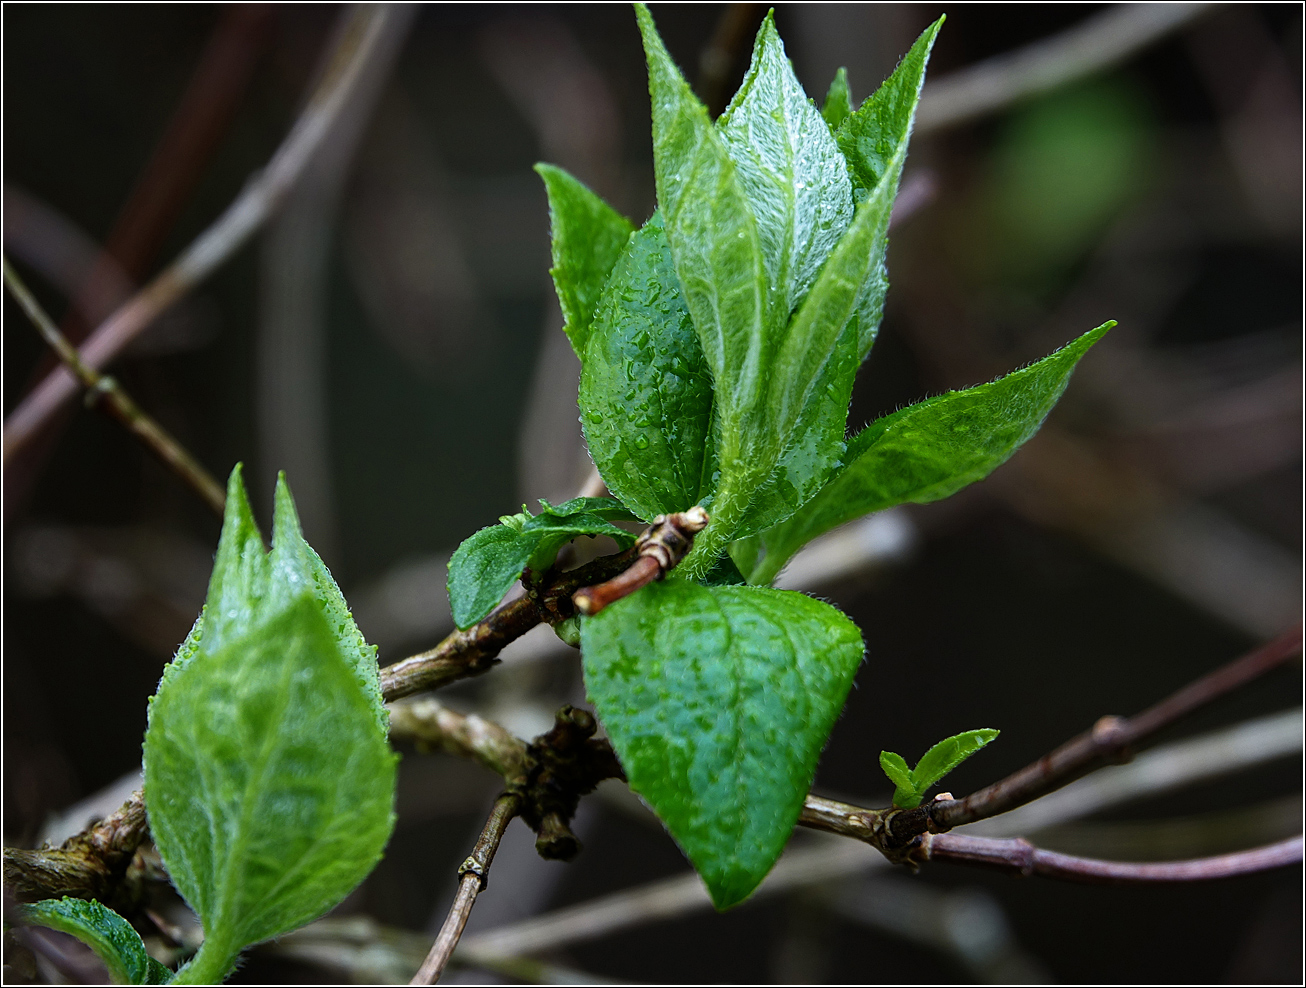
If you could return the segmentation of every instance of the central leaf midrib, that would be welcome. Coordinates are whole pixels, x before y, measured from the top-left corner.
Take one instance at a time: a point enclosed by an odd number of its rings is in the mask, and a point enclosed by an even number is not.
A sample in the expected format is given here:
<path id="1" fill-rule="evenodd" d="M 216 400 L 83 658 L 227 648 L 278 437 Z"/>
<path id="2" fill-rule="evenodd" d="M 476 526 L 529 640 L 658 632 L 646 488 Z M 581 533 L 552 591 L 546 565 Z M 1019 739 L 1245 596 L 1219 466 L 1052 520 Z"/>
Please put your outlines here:
<path id="1" fill-rule="evenodd" d="M 238 865 L 244 863 L 251 815 L 256 811 L 255 800 L 250 797 L 252 793 L 261 792 L 261 786 L 279 739 L 280 729 L 290 699 L 288 686 L 293 677 L 293 668 L 288 651 L 282 655 L 282 667 L 273 720 L 275 728 L 269 730 L 256 759 L 252 761 L 255 771 L 251 773 L 243 794 L 239 828 L 236 841 L 232 845 L 230 857 L 224 870 L 217 926 L 226 926 L 227 912 L 232 902 L 231 880 Z M 288 608 L 281 614 L 288 614 L 292 608 Z M 229 936 L 233 926 L 225 930 Z M 214 931 L 206 931 L 210 937 Z"/>

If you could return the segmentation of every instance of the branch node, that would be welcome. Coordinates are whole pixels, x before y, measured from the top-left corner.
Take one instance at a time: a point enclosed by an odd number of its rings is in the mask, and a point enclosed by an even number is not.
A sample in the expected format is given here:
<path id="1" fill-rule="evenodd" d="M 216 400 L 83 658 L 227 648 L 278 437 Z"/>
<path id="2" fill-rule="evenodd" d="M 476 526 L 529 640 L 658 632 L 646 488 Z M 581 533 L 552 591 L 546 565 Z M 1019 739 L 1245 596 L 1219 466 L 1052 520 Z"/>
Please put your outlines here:
<path id="1" fill-rule="evenodd" d="M 693 546 L 694 537 L 706 527 L 710 519 L 705 509 L 697 505 L 687 511 L 657 516 L 635 543 L 636 562 L 627 569 L 601 585 L 581 587 L 571 598 L 575 607 L 582 615 L 593 616 L 611 604 L 660 579 L 683 560 Z"/>
<path id="2" fill-rule="evenodd" d="M 460 880 L 468 874 L 473 874 L 478 878 L 480 891 L 484 891 L 488 886 L 488 876 L 485 866 L 473 856 L 469 855 L 461 864 L 457 870 L 457 874 Z"/>
<path id="3" fill-rule="evenodd" d="M 83 397 L 84 406 L 88 409 L 94 409 L 105 396 L 117 390 L 118 386 L 116 379 L 108 375 L 97 376 L 92 384 L 88 386 Z"/>

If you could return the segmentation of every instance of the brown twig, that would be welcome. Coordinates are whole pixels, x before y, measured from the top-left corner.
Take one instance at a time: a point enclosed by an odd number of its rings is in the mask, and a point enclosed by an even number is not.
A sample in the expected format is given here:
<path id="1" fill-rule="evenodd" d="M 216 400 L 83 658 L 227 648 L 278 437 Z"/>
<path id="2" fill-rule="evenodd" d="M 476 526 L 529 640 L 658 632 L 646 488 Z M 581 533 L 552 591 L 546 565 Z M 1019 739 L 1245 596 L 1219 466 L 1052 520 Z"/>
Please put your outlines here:
<path id="1" fill-rule="evenodd" d="M 1300 652 L 1302 644 L 1302 626 L 1298 624 L 1275 640 L 1184 687 L 1131 719 L 1103 717 L 1093 728 L 1030 765 L 1003 779 L 960 800 L 935 801 L 922 808 L 930 823 L 927 829 L 940 832 L 1013 809 L 1084 775 L 1095 768 L 1113 761 L 1127 760 L 1130 748 L 1192 711 L 1224 695 L 1275 668 Z"/>
<path id="2" fill-rule="evenodd" d="M 592 616 L 616 601 L 659 579 L 681 562 L 692 547 L 695 535 L 703 530 L 710 521 L 708 514 L 700 505 L 686 511 L 656 517 L 651 526 L 642 533 L 634 548 L 637 558 L 635 563 L 618 575 L 600 585 L 581 587 L 573 596 L 574 607 L 582 614 Z"/>
<path id="3" fill-rule="evenodd" d="M 425 690 L 436 689 L 456 680 L 483 673 L 493 666 L 503 648 L 542 622 L 558 622 L 574 615 L 571 597 L 579 588 L 594 581 L 610 578 L 625 569 L 635 558 L 635 550 L 602 557 L 577 569 L 546 580 L 523 596 L 502 605 L 480 622 L 468 629 L 451 633 L 436 647 L 380 669 L 382 693 L 388 702 Z"/>
<path id="4" fill-rule="evenodd" d="M 589 712 L 567 705 L 557 711 L 554 727 L 528 744 L 497 724 L 473 714 L 466 715 L 450 710 L 432 698 L 391 703 L 391 741 L 407 740 L 474 759 L 503 778 L 510 791 L 521 796 L 520 816 L 537 834 L 536 849 L 542 857 L 552 860 L 571 860 L 582 847 L 569 825 L 581 798 L 607 778 L 624 778 L 624 773 L 608 741 L 594 738 L 598 723 Z"/>
<path id="5" fill-rule="evenodd" d="M 509 786 L 521 787 L 527 782 L 530 770 L 527 744 L 499 725 L 474 714 L 461 714 L 447 708 L 431 697 L 412 700 L 402 700 L 389 705 L 391 741 L 408 740 L 426 748 L 437 747 L 449 753 L 472 758 L 504 779 Z"/>
<path id="6" fill-rule="evenodd" d="M 1017 876 L 1037 876 L 1085 884 L 1128 885 L 1216 880 L 1286 866 L 1303 860 L 1303 839 L 1301 835 L 1255 849 L 1199 859 L 1157 862 L 1132 862 L 1110 861 L 1069 855 L 1038 848 L 1022 838 L 999 839 L 953 834 L 926 834 L 914 856 L 917 861 L 936 860 L 995 869 Z"/>
<path id="7" fill-rule="evenodd" d="M 1064 823 L 1123 804 L 1131 800 L 1199 782 L 1262 762 L 1260 749 L 1269 739 L 1264 730 L 1274 722 L 1270 735 L 1280 735 L 1280 746 L 1271 745 L 1278 757 L 1301 748 L 1299 721 L 1299 710 L 1151 749 L 1131 764 L 1107 770 L 1132 777 L 1132 781 L 1094 787 L 1099 775 L 1084 779 L 1033 806 L 980 824 L 989 836 L 1004 837 L 1026 832 L 1029 811 L 1046 805 L 1051 811 L 1039 820 L 1036 826 Z M 690 912 L 711 910 L 711 901 L 700 880 L 693 872 L 627 889 L 478 934 L 464 941 L 457 955 L 473 965 L 491 959 L 556 949 L 642 924 L 677 918 Z M 754 900 L 798 887 L 833 884 L 869 869 L 889 866 L 885 856 L 872 852 L 864 836 L 870 832 L 869 810 L 809 795 L 800 824 L 851 838 L 808 848 L 790 846 L 759 889 Z M 1250 728 L 1256 739 L 1234 741 L 1230 734 L 1242 735 Z M 1086 800 L 1076 791 L 1082 786 L 1094 790 Z M 1216 751 L 1227 748 L 1222 758 Z"/>
<path id="8" fill-rule="evenodd" d="M 176 439 L 139 407 L 113 378 L 102 374 L 87 365 L 26 287 L 6 258 L 2 262 L 5 285 L 41 335 L 85 389 L 88 403 L 100 405 L 143 443 L 166 466 L 196 492 L 220 518 L 224 512 L 225 495 L 221 486 Z"/>
<path id="9" fill-rule="evenodd" d="M 472 852 L 458 869 L 460 880 L 454 903 L 422 966 L 409 983 L 413 985 L 429 985 L 437 982 L 461 936 L 477 896 L 487 885 L 489 868 L 507 825 L 520 809 L 522 800 L 520 794 L 509 791 L 497 798 L 484 828 Z"/>
<path id="10" fill-rule="evenodd" d="M 69 839 L 58 848 L 33 849 L 5 848 L 3 854 L 5 886 L 21 903 L 65 896 L 111 902 L 118 900 L 122 882 L 138 848 L 147 835 L 148 827 L 143 799 L 139 790 L 115 812 L 84 832 Z"/>
<path id="11" fill-rule="evenodd" d="M 249 182 L 234 203 L 165 270 L 96 329 L 79 352 L 84 363 L 93 368 L 103 367 L 165 310 L 210 275 L 237 251 L 282 203 L 320 147 L 352 89 L 380 45 L 394 14 L 388 5 L 360 5 L 343 15 L 351 19 L 322 79 L 299 118 L 265 169 Z M 45 423 L 77 393 L 77 381 L 71 372 L 61 367 L 50 373 L 20 404 L 4 423 L 4 458 L 6 463 L 41 431 Z"/>
<path id="12" fill-rule="evenodd" d="M 912 865 L 919 860 L 917 850 L 926 835 L 944 833 L 952 828 L 1005 813 L 1053 791 L 1112 761 L 1128 761 L 1132 746 L 1195 709 L 1272 670 L 1300 651 L 1303 640 L 1300 624 L 1272 642 L 1195 681 L 1130 720 L 1105 716 L 1090 730 L 1014 774 L 958 801 L 945 793 L 916 808 L 879 810 L 862 808 L 809 796 L 799 824 L 865 841 L 884 853 L 892 861 Z"/>
<path id="13" fill-rule="evenodd" d="M 593 738 L 597 728 L 595 717 L 585 710 L 566 705 L 556 713 L 554 726 L 529 745 L 530 776 L 522 814 L 523 820 L 537 833 L 536 850 L 542 857 L 552 860 L 571 860 L 581 850 L 581 843 L 568 827 L 582 795 L 592 792 L 599 782 L 609 778 L 625 778 L 624 772 L 607 740 Z"/>
<path id="14" fill-rule="evenodd" d="M 388 702 L 484 672 L 493 666 L 503 648 L 542 622 L 555 623 L 572 617 L 578 612 L 592 614 L 658 578 L 681 561 L 692 546 L 694 534 L 706 527 L 708 516 L 700 506 L 686 512 L 658 517 L 630 550 L 594 560 L 574 570 L 536 582 L 525 580 L 527 594 L 504 604 L 469 629 L 453 632 L 437 646 L 380 670 L 382 694 Z"/>

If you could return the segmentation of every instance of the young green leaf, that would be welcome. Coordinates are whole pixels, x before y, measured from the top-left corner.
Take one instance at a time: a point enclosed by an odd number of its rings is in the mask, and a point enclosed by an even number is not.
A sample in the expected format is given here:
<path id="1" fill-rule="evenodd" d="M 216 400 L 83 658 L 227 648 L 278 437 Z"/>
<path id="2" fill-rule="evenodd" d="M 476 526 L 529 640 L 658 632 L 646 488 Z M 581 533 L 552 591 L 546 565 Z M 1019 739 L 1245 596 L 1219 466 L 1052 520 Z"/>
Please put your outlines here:
<path id="1" fill-rule="evenodd" d="M 583 429 L 591 455 L 609 489 L 644 520 L 697 505 L 710 493 L 712 453 L 712 380 L 690 315 L 683 302 L 660 212 L 631 238 L 600 299 L 583 363 L 579 395 Z"/>
<path id="2" fill-rule="evenodd" d="M 605 498 L 576 498 L 554 507 L 543 501 L 541 514 L 532 516 L 527 512 L 503 518 L 500 524 L 477 531 L 461 544 L 450 559 L 447 585 L 453 618 L 457 627 L 464 630 L 485 617 L 497 604 L 527 568 L 540 572 L 552 565 L 562 545 L 582 535 L 609 535 L 623 548 L 633 545 L 635 536 L 612 524 L 609 519 L 632 520 L 630 512 L 617 501 Z"/>
<path id="3" fill-rule="evenodd" d="M 1066 387 L 1077 360 L 1115 324 L 1109 321 L 1036 363 L 984 385 L 935 397 L 904 408 L 871 424 L 850 442 L 843 466 L 819 493 L 792 517 L 762 534 L 758 540 L 765 553 L 747 575 L 751 583 L 769 583 L 796 551 L 813 538 L 857 517 L 904 502 L 926 503 L 944 498 L 988 475 L 1034 435 Z"/>
<path id="4" fill-rule="evenodd" d="M 650 803 L 703 878 L 717 907 L 723 910 L 747 897 L 767 874 L 787 842 L 813 778 L 819 753 L 842 707 L 864 650 L 857 626 L 829 605 L 797 593 L 739 586 L 706 587 L 674 576 L 649 586 L 581 622 L 586 686 L 634 790 Z"/>
<path id="5" fill-rule="evenodd" d="M 894 752 L 882 751 L 879 758 L 879 762 L 882 769 L 896 788 L 895 799 L 895 806 L 898 802 L 898 793 L 906 793 L 908 799 L 914 791 L 911 770 L 902 756 Z"/>
<path id="6" fill-rule="evenodd" d="M 447 590 L 455 625 L 462 631 L 488 615 L 522 574 L 538 544 L 535 540 L 523 539 L 519 533 L 502 523 L 481 529 L 463 541 L 451 557 L 448 566 Z"/>
<path id="7" fill-rule="evenodd" d="M 539 162 L 534 168 L 545 184 L 549 201 L 552 230 L 552 276 L 564 318 L 564 329 L 578 357 L 583 360 L 593 313 L 604 285 L 634 229 L 633 225 L 582 183 L 557 166 Z"/>
<path id="8" fill-rule="evenodd" d="M 847 161 L 856 199 L 860 202 L 897 167 L 894 160 L 909 137 L 931 49 L 945 18 L 941 17 L 923 32 L 884 84 L 839 126 L 836 140 Z"/>
<path id="9" fill-rule="evenodd" d="M 932 746 L 912 771 L 912 781 L 921 795 L 964 761 L 1000 735 L 997 729 L 975 729 L 950 737 Z"/>
<path id="10" fill-rule="evenodd" d="M 887 229 L 907 153 L 914 117 L 931 51 L 945 18 L 941 18 L 923 32 L 886 81 L 853 113 L 844 120 L 836 134 L 836 140 L 847 161 L 855 199 L 859 203 L 878 196 L 881 204 L 877 209 L 873 238 L 874 254 L 862 284 L 857 306 L 859 363 L 869 353 L 880 323 L 888 282 L 883 260 L 887 249 Z"/>
<path id="11" fill-rule="evenodd" d="M 948 738 L 934 745 L 921 759 L 915 768 L 910 770 L 902 757 L 894 752 L 882 751 L 880 757 L 881 768 L 896 786 L 892 804 L 899 809 L 910 809 L 919 805 L 928 790 L 962 762 L 999 736 L 1000 732 L 994 729 L 976 729 Z"/>
<path id="12" fill-rule="evenodd" d="M 888 225 L 909 140 L 912 118 L 930 48 L 938 29 L 937 24 L 925 33 L 876 95 L 842 123 L 840 148 L 846 153 L 864 144 L 888 155 L 878 169 L 863 162 L 862 174 L 875 180 L 857 196 L 861 204 L 789 325 L 780 332 L 770 331 L 762 352 L 766 394 L 743 414 L 733 414 L 727 404 L 730 390 L 713 364 L 719 411 L 719 481 L 710 505 L 713 521 L 682 566 L 688 575 L 698 575 L 732 541 L 782 522 L 820 489 L 840 461 L 853 376 L 875 340 L 887 285 L 884 263 Z M 760 218 L 769 205 L 750 188 L 750 205 Z M 673 255 L 679 247 L 672 236 Z"/>
<path id="13" fill-rule="evenodd" d="M 750 65 L 740 88 L 716 124 L 756 220 L 770 287 L 766 322 L 769 334 L 776 342 L 780 332 L 809 289 L 826 258 L 853 218 L 852 189 L 846 164 L 830 130 L 796 79 L 771 15 L 767 14 L 758 31 Z"/>
<path id="14" fill-rule="evenodd" d="M 172 977 L 172 971 L 149 955 L 139 934 L 122 916 L 96 901 L 65 897 L 60 899 L 50 899 L 19 906 L 19 918 L 23 923 L 42 926 L 73 935 L 88 945 L 104 963 L 114 984 L 155 985 L 167 984 Z"/>
<path id="15" fill-rule="evenodd" d="M 272 552 L 265 554 L 237 466 L 229 481 L 224 525 L 205 608 L 151 701 L 144 753 L 146 802 L 152 835 L 176 887 L 203 922 L 205 939 L 198 955 L 177 973 L 177 983 L 215 983 L 231 971 L 241 949 L 305 924 L 343 899 L 376 864 L 392 830 L 396 755 L 390 750 L 373 649 L 365 644 L 326 569 L 303 540 L 284 477 L 278 483 Z"/>
<path id="16" fill-rule="evenodd" d="M 822 115 L 832 132 L 837 132 L 842 124 L 853 111 L 852 100 L 845 67 L 839 67 L 829 88 L 821 110 Z"/>
<path id="17" fill-rule="evenodd" d="M 648 62 L 653 124 L 654 165 L 658 199 L 679 283 L 713 379 L 718 462 L 721 477 L 718 492 L 728 486 L 731 490 L 713 501 L 712 523 L 702 536 L 716 544 L 711 553 L 699 553 L 700 566 L 689 565 L 690 575 L 699 575 L 714 562 L 747 508 L 748 496 L 782 450 L 782 442 L 765 428 L 765 388 L 775 336 L 768 333 L 768 277 L 756 220 L 723 138 L 667 53 L 645 6 L 635 6 Z"/>

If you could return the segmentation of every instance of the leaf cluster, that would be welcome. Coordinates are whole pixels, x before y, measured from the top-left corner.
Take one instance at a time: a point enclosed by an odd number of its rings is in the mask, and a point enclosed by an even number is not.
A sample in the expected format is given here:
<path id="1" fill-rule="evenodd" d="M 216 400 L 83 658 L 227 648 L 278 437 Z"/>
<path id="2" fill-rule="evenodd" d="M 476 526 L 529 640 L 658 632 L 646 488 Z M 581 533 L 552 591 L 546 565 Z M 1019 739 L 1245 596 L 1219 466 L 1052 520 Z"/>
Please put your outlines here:
<path id="1" fill-rule="evenodd" d="M 988 475 L 1034 433 L 1060 396 L 1077 361 L 1110 325 L 1094 330 L 1044 360 L 989 384 L 932 398 L 885 417 L 846 437 L 854 376 L 875 342 L 887 292 L 888 229 L 928 59 L 943 19 L 927 28 L 879 90 L 858 105 L 840 69 L 819 110 L 797 81 L 770 13 L 761 24 L 742 86 L 714 122 L 669 55 L 645 6 L 636 6 L 649 72 L 658 209 L 641 226 L 631 222 L 560 167 L 540 163 L 551 214 L 553 274 L 569 340 L 582 364 L 578 403 L 588 449 L 616 503 L 643 521 L 702 504 L 712 519 L 672 578 L 644 589 L 580 623 L 586 686 L 634 788 L 654 807 L 724 909 L 748 895 L 775 862 L 798 816 L 820 753 L 864 654 L 859 630 L 831 605 L 768 586 L 802 545 L 841 524 L 897 503 L 934 501 Z M 450 600 L 460 629 L 484 615 L 525 570 L 551 564 L 564 536 L 598 533 L 595 521 L 544 519 L 522 514 L 478 533 L 461 546 L 450 565 Z"/>

